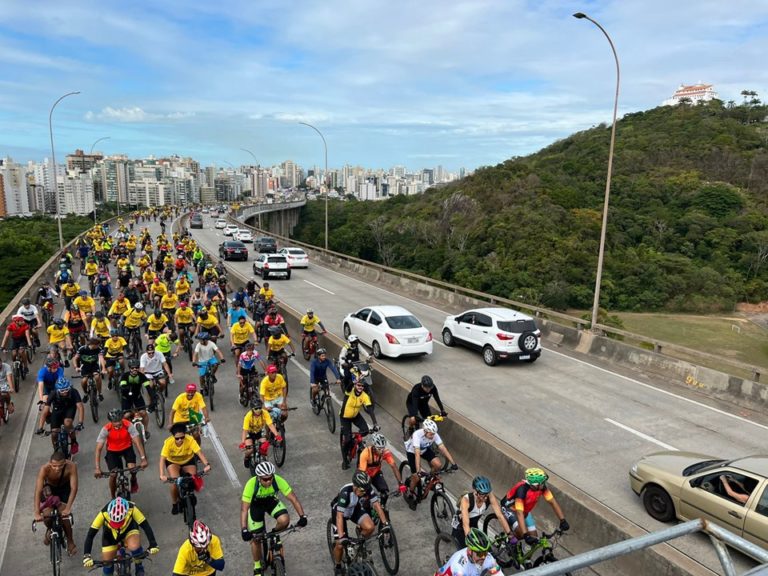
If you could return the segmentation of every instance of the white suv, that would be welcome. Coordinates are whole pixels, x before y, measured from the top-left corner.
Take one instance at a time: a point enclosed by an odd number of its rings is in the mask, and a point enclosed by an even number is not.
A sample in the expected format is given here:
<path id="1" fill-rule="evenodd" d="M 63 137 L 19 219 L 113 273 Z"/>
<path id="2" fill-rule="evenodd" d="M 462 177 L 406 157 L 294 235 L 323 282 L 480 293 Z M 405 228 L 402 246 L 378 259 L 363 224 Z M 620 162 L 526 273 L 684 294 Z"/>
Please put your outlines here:
<path id="1" fill-rule="evenodd" d="M 224 229 L 223 234 L 225 236 L 233 236 L 233 234 L 239 231 L 239 227 L 236 225 L 232 224 L 228 224 Z"/>
<path id="2" fill-rule="evenodd" d="M 504 308 L 483 308 L 470 310 L 458 315 L 446 317 L 442 331 L 442 342 L 449 347 L 459 344 L 481 351 L 485 363 L 490 366 L 496 365 L 499 360 L 508 358 L 533 362 L 537 360 L 541 354 L 541 333 L 533 318 L 520 312 Z"/>

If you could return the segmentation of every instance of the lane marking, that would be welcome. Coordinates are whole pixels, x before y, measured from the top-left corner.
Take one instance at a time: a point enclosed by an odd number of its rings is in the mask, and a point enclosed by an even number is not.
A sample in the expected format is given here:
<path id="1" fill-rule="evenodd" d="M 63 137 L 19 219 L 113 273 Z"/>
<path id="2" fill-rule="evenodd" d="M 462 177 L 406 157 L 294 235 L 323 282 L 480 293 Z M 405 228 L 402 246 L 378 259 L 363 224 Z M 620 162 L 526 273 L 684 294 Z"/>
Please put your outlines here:
<path id="1" fill-rule="evenodd" d="M 605 421 L 633 434 L 645 440 L 655 444 L 659 446 L 668 450 L 675 451 L 680 451 L 675 447 L 658 440 L 651 436 L 643 433 L 630 427 L 613 420 L 609 418 L 604 418 Z"/>
<path id="2" fill-rule="evenodd" d="M 331 295 L 335 295 L 335 293 L 307 280 L 302 280 L 306 283 L 327 293 Z"/>
<path id="3" fill-rule="evenodd" d="M 217 453 L 227 475 L 233 487 L 237 489 L 243 488 L 238 478 L 233 465 L 229 459 L 214 427 L 212 423 L 207 424 L 208 432 L 208 437 Z"/>

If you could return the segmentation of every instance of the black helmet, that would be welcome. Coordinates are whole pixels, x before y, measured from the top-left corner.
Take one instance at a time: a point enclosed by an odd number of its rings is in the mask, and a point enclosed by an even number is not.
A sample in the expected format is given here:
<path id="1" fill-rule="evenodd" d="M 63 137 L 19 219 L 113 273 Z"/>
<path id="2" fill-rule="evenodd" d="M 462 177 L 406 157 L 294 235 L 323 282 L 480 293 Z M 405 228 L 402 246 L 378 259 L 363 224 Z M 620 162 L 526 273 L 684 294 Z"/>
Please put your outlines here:
<path id="1" fill-rule="evenodd" d="M 114 423 L 122 421 L 123 417 L 123 413 L 121 409 L 116 408 L 109 411 L 108 416 L 109 421 Z"/>
<path id="2" fill-rule="evenodd" d="M 53 321 L 53 324 L 58 327 L 60 328 L 61 327 L 65 324 L 64 323 L 63 319 L 59 318 L 55 318 Z"/>
<path id="3" fill-rule="evenodd" d="M 356 471 L 353 476 L 352 482 L 355 488 L 367 488 L 370 484 L 370 479 L 367 473 L 363 471 Z"/>
<path id="4" fill-rule="evenodd" d="M 421 385 L 425 388 L 432 388 L 434 387 L 434 383 L 432 379 L 429 375 L 423 375 L 421 379 Z"/>
<path id="5" fill-rule="evenodd" d="M 25 306 L 30 305 L 31 302 L 29 298 L 24 298 L 23 300 L 22 298 L 21 304 Z"/>
<path id="6" fill-rule="evenodd" d="M 251 399 L 250 404 L 250 408 L 253 410 L 259 410 L 263 408 L 263 402 L 259 396 L 255 396 Z"/>
<path id="7" fill-rule="evenodd" d="M 128 365 L 129 369 L 138 368 L 140 367 L 140 363 L 138 359 L 133 358 L 128 360 Z"/>

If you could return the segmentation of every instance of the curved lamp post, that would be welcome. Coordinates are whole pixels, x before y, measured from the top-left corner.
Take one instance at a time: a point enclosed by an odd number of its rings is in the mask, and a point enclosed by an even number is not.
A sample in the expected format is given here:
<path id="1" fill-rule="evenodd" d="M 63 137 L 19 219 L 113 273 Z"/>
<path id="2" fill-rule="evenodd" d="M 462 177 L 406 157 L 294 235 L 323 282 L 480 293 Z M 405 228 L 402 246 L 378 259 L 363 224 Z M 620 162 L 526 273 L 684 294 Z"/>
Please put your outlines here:
<path id="1" fill-rule="evenodd" d="M 604 259 L 605 243 L 610 191 L 615 140 L 616 124 L 620 82 L 620 68 L 618 56 L 612 39 L 602 25 L 584 13 L 578 12 L 572 15 L 578 19 L 585 19 L 593 23 L 604 35 L 608 41 L 614 57 L 616 69 L 616 83 L 611 134 L 610 138 L 609 153 L 602 219 L 601 231 L 594 297 L 591 319 L 591 327 L 593 331 L 597 323 L 598 317 L 602 272 Z"/>
<path id="2" fill-rule="evenodd" d="M 54 143 L 54 139 L 52 127 L 52 115 L 57 105 L 65 98 L 74 95 L 80 94 L 80 91 L 74 91 L 63 95 L 55 101 L 50 110 L 49 115 L 49 129 L 51 148 L 51 153 L 53 169 L 53 185 L 56 204 L 56 208 L 59 240 L 60 250 L 64 247 L 59 198 L 57 180 L 57 173 L 55 157 Z"/>
<path id="3" fill-rule="evenodd" d="M 325 209 L 325 231 L 324 240 L 325 250 L 328 250 L 328 207 L 329 185 L 327 181 L 328 177 L 328 164 L 327 160 L 328 156 L 326 140 L 320 130 L 311 124 L 304 122 L 299 122 L 299 124 L 309 127 L 315 131 L 322 139 L 324 147 L 325 168 L 324 175 L 324 180 L 326 180 Z"/>
<path id="4" fill-rule="evenodd" d="M 257 169 L 256 176 L 253 183 L 254 185 L 254 191 L 253 189 L 254 198 L 256 198 L 256 182 L 259 175 L 260 170 L 258 161 L 255 155 L 251 150 L 243 148 L 239 149 L 250 154 L 254 160 Z M 258 216 L 259 229 L 263 228 L 262 227 L 261 211 L 259 209 Z"/>
<path id="5" fill-rule="evenodd" d="M 95 147 L 97 143 L 111 138 L 108 135 L 107 137 L 102 137 L 93 142 L 90 148 L 89 155 L 92 155 Z M 97 224 L 96 201 L 95 196 L 95 189 L 94 187 L 93 198 L 93 202 L 94 224 Z"/>

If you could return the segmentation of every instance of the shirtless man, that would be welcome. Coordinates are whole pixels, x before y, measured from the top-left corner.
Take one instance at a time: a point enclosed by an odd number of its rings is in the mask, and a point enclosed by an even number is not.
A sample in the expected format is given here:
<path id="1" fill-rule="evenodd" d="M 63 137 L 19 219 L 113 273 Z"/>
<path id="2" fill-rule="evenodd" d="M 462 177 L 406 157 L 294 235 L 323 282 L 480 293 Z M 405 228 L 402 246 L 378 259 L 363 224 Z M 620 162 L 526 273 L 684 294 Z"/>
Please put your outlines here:
<path id="1" fill-rule="evenodd" d="M 66 460 L 62 451 L 57 451 L 52 454 L 49 462 L 42 466 L 37 476 L 33 502 L 34 518 L 36 522 L 44 521 L 47 528 L 44 541 L 46 545 L 50 545 L 50 519 L 51 509 L 55 506 L 63 518 L 70 514 L 78 491 L 78 473 L 76 463 Z M 66 538 L 69 556 L 76 555 L 77 549 L 73 537 L 71 519 L 65 518 L 62 523 Z"/>

